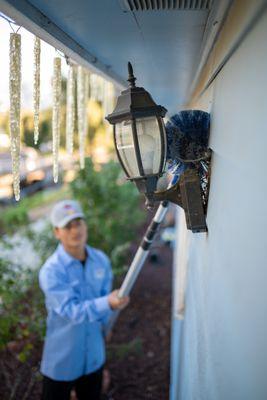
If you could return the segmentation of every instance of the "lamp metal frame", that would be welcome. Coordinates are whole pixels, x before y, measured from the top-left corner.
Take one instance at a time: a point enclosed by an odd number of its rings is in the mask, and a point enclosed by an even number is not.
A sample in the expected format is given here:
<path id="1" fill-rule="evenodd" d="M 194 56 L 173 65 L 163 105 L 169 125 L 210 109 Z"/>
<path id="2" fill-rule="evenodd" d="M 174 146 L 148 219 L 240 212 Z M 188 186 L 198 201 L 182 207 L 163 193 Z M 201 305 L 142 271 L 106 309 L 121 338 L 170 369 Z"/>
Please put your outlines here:
<path id="1" fill-rule="evenodd" d="M 196 167 L 186 169 L 182 174 L 178 182 L 170 188 L 164 191 L 156 191 L 157 182 L 164 170 L 166 159 L 166 151 L 167 141 L 165 132 L 163 119 L 167 111 L 164 107 L 156 104 L 149 93 L 144 88 L 135 86 L 135 79 L 131 63 L 128 63 L 128 69 L 129 75 L 128 80 L 130 87 L 123 91 L 118 98 L 114 111 L 105 118 L 114 126 L 113 131 L 115 148 L 118 159 L 125 173 L 128 180 L 134 181 L 139 191 L 146 195 L 146 204 L 148 208 L 153 208 L 155 202 L 165 201 L 169 201 L 178 205 L 184 209 L 186 218 L 187 228 L 194 232 L 206 232 L 207 228 L 205 214 L 207 203 L 207 197 L 203 202 L 200 185 L 200 177 Z M 136 124 L 136 118 L 156 117 L 160 132 L 161 146 L 160 148 L 161 152 L 160 165 L 157 173 L 146 175 L 143 167 Z M 130 176 L 125 166 L 119 151 L 116 135 L 116 124 L 127 120 L 131 122 L 132 135 L 139 176 Z"/>

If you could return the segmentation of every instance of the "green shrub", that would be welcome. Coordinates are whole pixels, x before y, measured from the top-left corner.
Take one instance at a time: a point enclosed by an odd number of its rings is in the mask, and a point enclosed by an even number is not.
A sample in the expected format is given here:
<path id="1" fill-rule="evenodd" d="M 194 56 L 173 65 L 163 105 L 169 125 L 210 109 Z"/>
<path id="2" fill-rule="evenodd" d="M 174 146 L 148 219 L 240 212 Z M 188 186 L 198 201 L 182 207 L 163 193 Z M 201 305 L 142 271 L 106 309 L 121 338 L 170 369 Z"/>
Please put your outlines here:
<path id="1" fill-rule="evenodd" d="M 14 233 L 21 227 L 27 226 L 29 223 L 29 212 L 34 209 L 44 207 L 50 204 L 70 196 L 69 189 L 67 185 L 63 185 L 58 189 L 54 190 L 50 190 L 50 189 L 38 192 L 30 196 L 23 198 L 17 203 L 12 205 L 0 207 L 0 212 L 1 216 L 0 223 L 0 232 L 9 234 Z"/>
<path id="2" fill-rule="evenodd" d="M 97 170 L 90 159 L 86 159 L 85 169 L 80 171 L 77 177 L 71 184 L 71 189 L 73 194 L 73 198 L 79 200 L 83 208 L 88 228 L 88 241 L 92 246 L 100 248 L 104 251 L 112 258 L 113 266 L 116 269 L 121 268 L 125 252 L 129 242 L 135 238 L 137 228 L 144 219 L 144 212 L 140 206 L 140 196 L 136 188 L 133 184 L 122 179 L 122 170 L 118 163 L 111 161 Z"/>
<path id="3" fill-rule="evenodd" d="M 135 355 L 141 357 L 143 354 L 143 342 L 141 338 L 140 337 L 136 337 L 136 338 L 126 343 L 114 344 L 108 344 L 107 349 L 107 358 L 110 360 L 118 359 L 122 360 L 126 358 L 130 355 Z"/>
<path id="4" fill-rule="evenodd" d="M 72 197 L 80 201 L 85 213 L 86 221 L 88 225 L 88 241 L 91 245 L 102 249 L 110 256 L 113 266 L 114 276 L 122 273 L 130 242 L 135 238 L 137 228 L 144 219 L 144 213 L 140 207 L 140 200 L 138 192 L 133 184 L 123 182 L 121 178 L 121 168 L 114 162 L 110 162 L 97 171 L 90 160 L 86 159 L 85 170 L 80 171 L 76 179 L 71 185 L 71 196 L 67 190 L 66 197 Z M 31 341 L 33 337 L 42 340 L 45 329 L 45 319 L 44 298 L 38 284 L 38 268 L 54 252 L 57 242 L 54 237 L 51 225 L 48 223 L 41 232 L 33 232 L 30 227 L 21 232 L 30 239 L 38 255 L 36 263 L 36 269 L 27 269 L 0 258 L 0 349 L 5 347 L 9 341 L 22 341 L 24 346 L 19 354 L 19 358 L 22 362 L 26 360 L 31 351 Z M 4 216 L 5 220 L 14 226 L 24 224 L 27 219 L 27 207 L 20 206 Z M 12 246 L 9 242 L 5 245 Z"/>
<path id="5" fill-rule="evenodd" d="M 16 340 L 27 339 L 30 334 L 42 340 L 44 334 L 45 312 L 43 302 L 43 297 L 38 286 L 37 271 L 30 269 L 23 269 L 18 265 L 13 264 L 6 260 L 0 259 L 0 343 L 0 349 L 4 348 L 8 342 Z"/>
<path id="6" fill-rule="evenodd" d="M 51 225 L 49 221 L 46 224 L 40 232 L 36 232 L 29 228 L 25 230 L 25 234 L 32 244 L 39 258 L 39 265 L 40 267 L 55 250 L 58 242 L 53 233 L 53 230 Z"/>
<path id="7" fill-rule="evenodd" d="M 25 225 L 29 222 L 28 216 L 27 207 L 20 204 L 15 204 L 17 205 L 2 210 L 1 213 L 0 230 L 4 232 L 11 232 L 16 231 L 18 227 Z"/>

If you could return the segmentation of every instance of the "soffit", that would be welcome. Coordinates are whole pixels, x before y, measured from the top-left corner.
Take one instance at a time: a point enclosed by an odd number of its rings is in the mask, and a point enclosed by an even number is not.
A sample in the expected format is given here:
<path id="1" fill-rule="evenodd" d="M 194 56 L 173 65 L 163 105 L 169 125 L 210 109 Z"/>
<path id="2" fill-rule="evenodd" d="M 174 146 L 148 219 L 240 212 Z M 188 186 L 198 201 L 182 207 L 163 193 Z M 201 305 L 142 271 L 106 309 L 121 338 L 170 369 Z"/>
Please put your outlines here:
<path id="1" fill-rule="evenodd" d="M 143 10 L 137 7 L 131 11 L 129 7 L 129 1 L 119 0 L 55 0 L 51 1 L 43 0 L 9 0 L 4 2 L 19 8 L 22 13 L 27 13 L 28 5 L 52 22 L 83 48 L 98 59 L 106 69 L 107 74 L 112 74 L 126 83 L 127 75 L 127 62 L 132 61 L 138 85 L 143 86 L 150 92 L 155 101 L 164 106 L 172 113 L 181 107 L 186 101 L 186 97 L 200 58 L 200 50 L 209 13 L 209 2 L 202 0 L 184 0 L 180 2 L 180 7 L 165 7 L 179 3 L 174 0 L 153 0 L 155 4 L 159 5 L 158 9 Z M 151 4 L 152 0 L 130 0 L 134 4 Z M 40 19 L 40 26 L 49 31 L 49 23 L 42 24 Z"/>

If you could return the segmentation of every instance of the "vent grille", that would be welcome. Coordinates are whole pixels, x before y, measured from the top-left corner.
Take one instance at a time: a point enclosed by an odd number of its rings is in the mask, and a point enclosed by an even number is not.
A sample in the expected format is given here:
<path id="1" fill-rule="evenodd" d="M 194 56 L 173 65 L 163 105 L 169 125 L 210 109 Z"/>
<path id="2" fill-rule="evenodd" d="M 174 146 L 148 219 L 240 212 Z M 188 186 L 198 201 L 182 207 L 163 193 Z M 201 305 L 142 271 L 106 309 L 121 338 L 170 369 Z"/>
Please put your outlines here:
<path id="1" fill-rule="evenodd" d="M 124 2 L 128 10 L 135 11 L 148 11 L 153 10 L 157 11 L 168 10 L 209 10 L 211 7 L 212 0 L 125 0 Z"/>

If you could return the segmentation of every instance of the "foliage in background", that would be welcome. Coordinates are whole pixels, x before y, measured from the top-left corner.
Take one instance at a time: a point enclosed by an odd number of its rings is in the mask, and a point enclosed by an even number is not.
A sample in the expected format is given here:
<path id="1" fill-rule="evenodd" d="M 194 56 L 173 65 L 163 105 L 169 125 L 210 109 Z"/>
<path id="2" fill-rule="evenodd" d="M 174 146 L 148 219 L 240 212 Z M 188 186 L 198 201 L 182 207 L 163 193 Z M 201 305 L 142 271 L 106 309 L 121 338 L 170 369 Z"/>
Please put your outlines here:
<path id="1" fill-rule="evenodd" d="M 68 186 L 63 186 L 58 190 L 47 190 L 39 192 L 31 196 L 24 198 L 12 205 L 0 207 L 1 218 L 0 221 L 0 233 L 6 233 L 11 234 L 17 232 L 18 228 L 24 226 L 28 225 L 30 219 L 29 215 L 32 210 L 38 208 L 42 208 L 56 201 L 69 197 L 70 193 Z"/>
<path id="2" fill-rule="evenodd" d="M 38 261 L 39 267 L 41 267 L 47 259 L 55 250 L 58 243 L 57 240 L 54 235 L 53 232 L 50 222 L 47 221 L 47 222 L 39 233 L 29 228 L 26 232 L 27 237 L 31 242 L 33 246 L 34 249 L 38 255 Z"/>
<path id="3" fill-rule="evenodd" d="M 74 198 L 80 201 L 84 211 L 88 229 L 89 242 L 92 246 L 100 248 L 110 256 L 112 261 L 113 267 L 117 269 L 122 267 L 123 257 L 127 248 L 127 244 L 135 238 L 137 228 L 144 219 L 144 212 L 140 206 L 140 196 L 137 190 L 133 184 L 122 179 L 122 172 L 118 163 L 111 161 L 109 163 L 102 165 L 100 169 L 96 169 L 90 158 L 86 159 L 85 169 L 79 171 L 77 178 L 71 183 L 71 187 Z"/>
<path id="4" fill-rule="evenodd" d="M 58 191 L 52 192 L 47 191 L 24 199 L 14 207 L 10 207 L 3 214 L 3 219 L 13 227 L 12 233 L 19 225 L 28 224 L 29 218 L 28 212 L 37 206 L 41 207 L 46 204 L 57 201 L 63 198 L 73 198 L 80 201 L 85 213 L 89 236 L 88 241 L 91 245 L 103 249 L 111 258 L 113 269 L 115 275 L 122 272 L 130 242 L 135 238 L 137 228 L 144 219 L 144 212 L 140 207 L 140 198 L 138 192 L 133 184 L 125 182 L 121 177 L 121 168 L 116 162 L 110 162 L 96 169 L 90 159 L 86 159 L 85 170 L 81 170 L 69 189 L 63 188 Z M 20 361 L 25 362 L 32 349 L 33 340 L 43 340 L 45 320 L 44 298 L 38 284 L 38 269 L 55 249 L 57 243 L 54 237 L 51 225 L 48 221 L 40 231 L 33 230 L 31 226 L 27 226 L 20 232 L 24 237 L 26 234 L 36 251 L 36 265 L 31 268 L 26 268 L 6 260 L 0 259 L 0 349 L 13 342 L 23 344 L 18 354 Z M 1 245 L 5 243 L 5 236 L 0 239 Z M 6 240 L 6 245 L 11 246 Z"/>
<path id="5" fill-rule="evenodd" d="M 37 271 L 32 269 L 22 269 L 20 265 L 11 264 L 10 261 L 0 259 L 0 317 L 0 349 L 2 349 L 12 340 L 23 340 L 24 342 L 18 357 L 23 361 L 27 358 L 28 353 L 31 349 L 31 340 L 34 336 L 40 339 L 44 336 L 45 320 L 45 312 L 43 302 L 43 297 L 38 285 Z"/>
<path id="6" fill-rule="evenodd" d="M 5 232 L 9 233 L 17 231 L 17 229 L 21 226 L 26 225 L 29 221 L 27 208 L 22 204 L 18 205 L 20 206 L 14 206 L 6 208 L 4 208 L 0 210 L 1 214 L 0 225 L 0 233 Z"/>
<path id="7" fill-rule="evenodd" d="M 138 356 L 142 356 L 144 352 L 143 343 L 142 339 L 139 337 L 135 337 L 134 339 L 126 343 L 115 344 L 109 343 L 107 346 L 107 358 L 111 360 L 114 359 L 118 359 L 122 360 L 126 358 L 131 354 Z"/>

